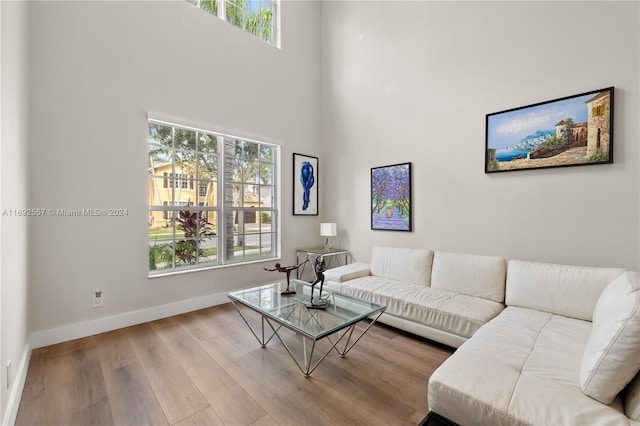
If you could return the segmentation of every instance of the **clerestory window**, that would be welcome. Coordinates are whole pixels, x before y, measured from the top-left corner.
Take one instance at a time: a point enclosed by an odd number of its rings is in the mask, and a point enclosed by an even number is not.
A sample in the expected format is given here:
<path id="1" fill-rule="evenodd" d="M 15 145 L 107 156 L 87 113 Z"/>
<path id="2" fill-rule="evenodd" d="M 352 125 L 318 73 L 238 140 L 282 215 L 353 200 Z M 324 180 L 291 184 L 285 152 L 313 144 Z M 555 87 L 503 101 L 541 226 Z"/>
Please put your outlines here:
<path id="1" fill-rule="evenodd" d="M 218 132 L 189 127 L 150 118 L 148 138 L 149 161 L 148 166 L 148 193 L 149 275 L 275 258 L 277 254 L 278 229 L 276 225 L 278 184 L 275 178 L 279 155 L 279 145 L 240 138 Z"/>
<path id="2" fill-rule="evenodd" d="M 187 2 L 194 5 L 207 12 L 214 15 L 243 30 L 267 42 L 272 45 L 279 47 L 277 28 L 278 10 L 279 0 L 184 0 Z"/>

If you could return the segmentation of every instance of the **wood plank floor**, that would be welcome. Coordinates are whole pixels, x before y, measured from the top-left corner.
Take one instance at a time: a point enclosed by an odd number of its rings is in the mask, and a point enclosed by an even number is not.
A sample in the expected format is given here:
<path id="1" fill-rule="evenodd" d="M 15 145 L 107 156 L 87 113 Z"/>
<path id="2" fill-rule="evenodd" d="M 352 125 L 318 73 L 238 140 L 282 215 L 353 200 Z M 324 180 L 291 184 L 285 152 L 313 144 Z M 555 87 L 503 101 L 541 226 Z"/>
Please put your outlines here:
<path id="1" fill-rule="evenodd" d="M 376 323 L 344 359 L 331 352 L 309 378 L 305 378 L 275 337 L 265 349 L 261 348 L 230 303 L 186 314 L 38 349 L 33 351 L 19 410 L 16 425 L 325 425 L 417 425 L 427 413 L 427 380 L 431 374 L 454 350 Z M 287 345 L 295 352 L 302 351 L 301 339 L 292 332 L 285 331 Z M 259 325 L 258 315 L 249 313 L 250 322 Z M 357 325 L 361 331 L 366 323 Z"/>

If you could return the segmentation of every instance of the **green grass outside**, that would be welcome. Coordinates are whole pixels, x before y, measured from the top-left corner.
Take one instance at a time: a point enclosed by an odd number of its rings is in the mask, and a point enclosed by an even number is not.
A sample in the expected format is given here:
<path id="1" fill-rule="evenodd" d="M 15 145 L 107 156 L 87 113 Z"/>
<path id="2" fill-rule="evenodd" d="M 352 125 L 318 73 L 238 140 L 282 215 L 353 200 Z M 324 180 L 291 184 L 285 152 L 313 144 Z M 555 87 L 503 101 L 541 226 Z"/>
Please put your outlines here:
<path id="1" fill-rule="evenodd" d="M 173 232 L 172 228 L 149 228 L 149 239 L 154 239 L 173 238 Z M 184 238 L 184 231 L 176 228 L 176 238 Z"/>
<path id="2" fill-rule="evenodd" d="M 172 228 L 149 228 L 149 239 L 161 239 L 172 238 L 173 232 Z M 260 230 L 256 228 L 249 228 L 245 230 L 245 234 L 256 234 L 260 232 Z M 180 229 L 176 229 L 176 238 L 184 238 L 184 231 Z"/>

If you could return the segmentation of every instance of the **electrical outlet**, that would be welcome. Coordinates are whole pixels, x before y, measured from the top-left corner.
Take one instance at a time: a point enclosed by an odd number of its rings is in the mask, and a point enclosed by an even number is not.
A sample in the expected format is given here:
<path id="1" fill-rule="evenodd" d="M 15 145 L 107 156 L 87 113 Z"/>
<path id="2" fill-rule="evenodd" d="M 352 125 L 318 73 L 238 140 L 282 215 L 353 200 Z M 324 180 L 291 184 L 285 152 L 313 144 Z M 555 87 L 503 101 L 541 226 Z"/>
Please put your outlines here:
<path id="1" fill-rule="evenodd" d="M 11 362 L 10 360 L 7 364 L 6 369 L 6 378 L 7 376 L 6 383 L 6 388 L 9 389 L 11 385 L 12 380 L 11 369 Z"/>
<path id="2" fill-rule="evenodd" d="M 92 307 L 102 307 L 103 305 L 103 292 L 100 290 L 95 290 L 93 296 L 93 300 Z"/>

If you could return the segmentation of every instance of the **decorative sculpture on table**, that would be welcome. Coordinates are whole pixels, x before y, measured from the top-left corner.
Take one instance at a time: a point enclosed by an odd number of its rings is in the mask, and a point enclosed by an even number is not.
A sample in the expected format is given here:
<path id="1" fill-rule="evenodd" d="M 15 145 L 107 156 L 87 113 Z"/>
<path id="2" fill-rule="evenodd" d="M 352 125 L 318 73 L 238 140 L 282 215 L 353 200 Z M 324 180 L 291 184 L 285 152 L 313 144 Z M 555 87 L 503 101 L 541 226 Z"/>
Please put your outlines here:
<path id="1" fill-rule="evenodd" d="M 287 283 L 287 287 L 284 291 L 283 289 L 280 294 L 287 295 L 296 294 L 295 289 L 290 289 L 290 276 L 291 272 L 299 268 L 308 261 L 308 259 L 303 262 L 299 263 L 298 265 L 294 265 L 282 267 L 280 263 L 276 263 L 274 269 L 262 268 L 267 271 L 276 271 L 286 273 Z"/>
<path id="2" fill-rule="evenodd" d="M 311 294 L 311 301 L 309 305 L 307 305 L 308 308 L 319 309 L 326 309 L 330 304 L 329 300 L 325 299 L 322 299 L 322 291 L 325 277 L 324 276 L 324 272 L 326 269 L 326 265 L 322 255 L 315 259 L 314 264 L 314 269 L 316 276 L 316 280 L 312 283 Z M 320 282 L 320 291 L 318 297 L 314 299 L 314 291 L 315 287 L 318 282 Z"/>

